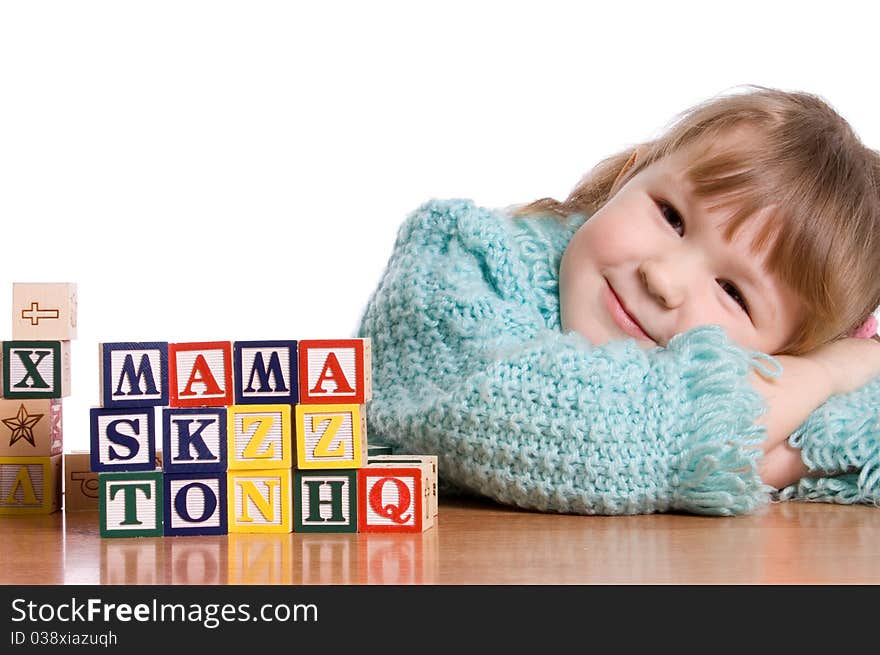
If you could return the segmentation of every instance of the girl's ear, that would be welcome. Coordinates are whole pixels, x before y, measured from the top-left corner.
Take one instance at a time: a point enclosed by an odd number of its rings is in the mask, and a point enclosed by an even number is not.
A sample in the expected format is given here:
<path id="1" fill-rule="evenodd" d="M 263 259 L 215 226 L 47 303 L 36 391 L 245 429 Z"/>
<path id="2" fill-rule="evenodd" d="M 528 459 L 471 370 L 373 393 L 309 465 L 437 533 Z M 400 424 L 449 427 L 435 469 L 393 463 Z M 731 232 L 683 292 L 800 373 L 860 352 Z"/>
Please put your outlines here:
<path id="1" fill-rule="evenodd" d="M 622 186 L 627 175 L 637 163 L 641 162 L 644 157 L 646 148 L 640 145 L 635 147 L 627 160 L 618 173 L 611 187 L 611 191 L 609 197 L 614 195 L 619 189 Z"/>

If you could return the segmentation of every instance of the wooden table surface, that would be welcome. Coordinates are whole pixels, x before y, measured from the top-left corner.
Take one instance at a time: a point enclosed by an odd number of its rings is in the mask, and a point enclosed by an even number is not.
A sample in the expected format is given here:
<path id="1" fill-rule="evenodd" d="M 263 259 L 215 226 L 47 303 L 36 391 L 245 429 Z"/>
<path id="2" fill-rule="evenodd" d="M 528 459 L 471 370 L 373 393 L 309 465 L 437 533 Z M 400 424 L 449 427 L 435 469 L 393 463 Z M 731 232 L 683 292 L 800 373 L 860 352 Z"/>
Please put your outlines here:
<path id="1" fill-rule="evenodd" d="M 337 534 L 230 534 L 225 536 L 103 539 L 98 534 L 98 514 L 94 510 L 38 516 L 0 517 L 0 584 L 154 585 L 293 584 L 561 585 L 615 584 L 880 584 L 880 508 L 800 503 L 777 503 L 747 517 L 713 518 L 684 515 L 654 515 L 627 517 L 589 517 L 539 514 L 502 507 L 486 502 L 460 499 L 441 501 L 437 526 L 419 535 Z"/>

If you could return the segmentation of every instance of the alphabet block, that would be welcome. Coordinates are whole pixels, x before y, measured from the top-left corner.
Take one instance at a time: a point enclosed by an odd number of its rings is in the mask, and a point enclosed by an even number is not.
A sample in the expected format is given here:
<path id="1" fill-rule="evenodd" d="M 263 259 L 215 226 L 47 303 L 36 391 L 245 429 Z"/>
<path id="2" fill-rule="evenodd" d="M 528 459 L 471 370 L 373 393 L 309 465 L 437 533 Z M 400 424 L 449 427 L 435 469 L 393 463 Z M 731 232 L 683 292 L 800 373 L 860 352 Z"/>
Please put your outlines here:
<path id="1" fill-rule="evenodd" d="M 433 526 L 434 518 L 430 504 L 430 489 L 429 485 L 430 467 L 424 464 L 400 465 L 390 464 L 371 464 L 358 470 L 358 490 L 359 532 L 421 532 Z"/>
<path id="2" fill-rule="evenodd" d="M 10 399 L 26 399 L 61 398 L 70 394 L 70 341 L 4 341 L 3 346 L 3 397 Z"/>
<path id="3" fill-rule="evenodd" d="M 2 399 L 0 403 L 0 456 L 14 457 L 18 456 L 45 457 L 61 454 L 63 448 L 62 437 L 62 401 L 57 399 L 11 400 Z"/>
<path id="4" fill-rule="evenodd" d="M 99 493 L 98 474 L 90 470 L 90 453 L 86 451 L 75 451 L 64 454 L 64 489 L 63 493 L 64 503 L 64 511 L 99 510 L 99 505 L 98 499 Z"/>
<path id="5" fill-rule="evenodd" d="M 171 343 L 168 348 L 170 398 L 169 402 L 172 407 L 223 406 L 233 404 L 231 341 L 218 341 L 213 342 Z"/>
<path id="6" fill-rule="evenodd" d="M 113 471 L 151 471 L 155 469 L 156 446 L 155 429 L 155 409 L 151 407 L 137 408 L 98 408 L 90 408 L 90 433 L 91 470 L 96 472 Z"/>
<path id="7" fill-rule="evenodd" d="M 47 514 L 57 511 L 61 506 L 61 470 L 62 458 L 61 454 L 50 457 L 0 457 L 0 515 L 35 514 Z"/>
<path id="8" fill-rule="evenodd" d="M 165 536 L 186 535 L 212 535 L 227 534 L 227 487 L 226 473 L 164 473 L 164 532 Z"/>
<path id="9" fill-rule="evenodd" d="M 47 340 L 70 341 L 77 337 L 77 287 L 75 283 L 13 283 L 12 336 L 13 340 Z"/>
<path id="10" fill-rule="evenodd" d="M 295 422 L 294 431 L 297 449 L 296 467 L 300 469 L 334 469 L 359 468 L 366 460 L 366 415 L 361 405 L 327 404 L 297 404 L 295 408 Z"/>
<path id="11" fill-rule="evenodd" d="M 234 395 L 236 404 L 296 404 L 298 400 L 298 359 L 297 340 L 286 341 L 235 341 L 233 347 Z"/>
<path id="12" fill-rule="evenodd" d="M 139 471 L 135 472 L 99 472 L 99 497 L 100 519 L 99 527 L 101 537 L 118 537 L 163 536 L 163 475 L 161 471 Z"/>
<path id="13" fill-rule="evenodd" d="M 123 343 L 99 343 L 99 365 L 101 385 L 100 392 L 100 404 L 104 407 L 133 407 L 164 406 L 168 404 L 169 395 L 168 378 L 168 342 L 125 342 Z"/>
<path id="14" fill-rule="evenodd" d="M 288 533 L 292 531 L 291 519 L 292 509 L 291 505 L 292 469 L 263 470 L 227 471 L 228 510 L 228 529 L 230 533 L 240 532 L 265 533 Z"/>
<path id="15" fill-rule="evenodd" d="M 295 470 L 294 475 L 294 489 L 293 493 L 294 511 L 294 523 L 293 532 L 357 532 L 357 472 L 353 470 L 337 470 L 305 471 Z"/>
<path id="16" fill-rule="evenodd" d="M 163 432 L 162 441 L 164 456 L 163 470 L 167 473 L 225 472 L 227 467 L 227 408 L 163 408 Z"/>
<path id="17" fill-rule="evenodd" d="M 298 342 L 299 355 L 300 403 L 321 403 L 364 404 L 372 398 L 371 359 L 371 340 L 367 338 L 354 339 L 302 340 Z"/>
<path id="18" fill-rule="evenodd" d="M 227 408 L 228 436 L 228 466 L 229 470 L 290 468 L 292 461 L 292 439 L 291 406 L 286 404 L 273 404 L 271 405 L 232 405 Z"/>

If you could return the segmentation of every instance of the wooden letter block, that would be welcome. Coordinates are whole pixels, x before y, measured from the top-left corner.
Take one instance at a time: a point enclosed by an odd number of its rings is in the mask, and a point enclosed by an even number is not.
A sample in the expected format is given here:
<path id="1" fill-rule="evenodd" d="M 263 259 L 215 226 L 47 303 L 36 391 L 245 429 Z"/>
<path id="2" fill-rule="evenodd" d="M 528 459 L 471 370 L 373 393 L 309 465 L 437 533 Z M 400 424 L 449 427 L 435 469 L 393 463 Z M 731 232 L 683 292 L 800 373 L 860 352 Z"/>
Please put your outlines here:
<path id="1" fill-rule="evenodd" d="M 228 492 L 228 529 L 230 533 L 240 532 L 263 533 L 291 533 L 292 469 L 234 471 L 227 471 Z"/>
<path id="2" fill-rule="evenodd" d="M 234 390 L 235 404 L 294 404 L 298 403 L 297 348 L 297 341 L 236 341 L 233 345 Z"/>
<path id="3" fill-rule="evenodd" d="M 99 408 L 90 408 L 90 436 L 91 470 L 96 472 L 111 471 L 151 471 L 155 469 L 156 446 L 155 429 L 155 409 L 151 407 L 139 408 Z"/>
<path id="4" fill-rule="evenodd" d="M 165 536 L 184 535 L 212 535 L 227 534 L 227 485 L 226 472 L 207 474 L 185 473 L 165 473 L 164 478 L 164 532 Z"/>
<path id="5" fill-rule="evenodd" d="M 372 398 L 371 353 L 371 343 L 369 338 L 361 339 L 300 340 L 298 344 L 299 353 L 300 403 L 323 403 L 364 404 Z"/>
<path id="6" fill-rule="evenodd" d="M 437 479 L 438 475 L 438 457 L 434 455 L 416 455 L 390 454 L 374 455 L 368 456 L 368 465 L 397 466 L 411 464 L 416 464 L 425 467 L 428 473 L 428 477 L 425 483 L 425 491 L 431 515 L 436 517 L 438 513 Z"/>
<path id="7" fill-rule="evenodd" d="M 46 457 L 61 454 L 63 448 L 62 431 L 62 403 L 61 399 L 9 400 L 0 400 L 0 456 L 15 457 L 19 456 Z"/>
<path id="8" fill-rule="evenodd" d="M 104 407 L 133 407 L 164 406 L 168 404 L 169 395 L 168 386 L 168 342 L 128 342 L 126 343 L 99 343 L 100 397 L 100 404 Z"/>
<path id="9" fill-rule="evenodd" d="M 294 475 L 294 523 L 293 532 L 357 532 L 357 472 L 353 470 L 337 470 L 305 471 L 295 470 Z"/>
<path id="10" fill-rule="evenodd" d="M 13 283 L 13 312 L 12 339 L 17 340 L 48 340 L 67 341 L 74 340 L 77 335 L 77 288 L 75 283 Z"/>
<path id="11" fill-rule="evenodd" d="M 166 473 L 225 472 L 227 468 L 227 408 L 163 408 L 163 433 L 162 442 L 164 455 L 162 468 Z"/>
<path id="12" fill-rule="evenodd" d="M 33 514 L 47 514 L 58 510 L 61 506 L 61 454 L 50 457 L 0 457 L 0 515 Z"/>
<path id="13" fill-rule="evenodd" d="M 99 472 L 100 537 L 110 537 L 163 536 L 163 475 L 161 471 L 143 472 Z"/>
<path id="14" fill-rule="evenodd" d="M 86 451 L 76 451 L 64 454 L 64 489 L 63 493 L 64 503 L 64 511 L 99 510 L 99 492 L 98 473 L 91 471 L 90 453 Z"/>
<path id="15" fill-rule="evenodd" d="M 169 344 L 169 371 L 170 405 L 174 407 L 223 406 L 233 404 L 231 341 L 218 342 L 176 343 Z"/>
<path id="16" fill-rule="evenodd" d="M 295 408 L 295 424 L 294 429 L 297 451 L 296 467 L 300 469 L 338 469 L 359 468 L 366 460 L 366 416 L 362 405 L 323 405 L 317 404 L 309 405 L 297 404 Z"/>
<path id="17" fill-rule="evenodd" d="M 3 346 L 3 397 L 10 399 L 59 398 L 70 395 L 70 341 L 4 341 Z"/>
<path id="18" fill-rule="evenodd" d="M 421 532 L 433 526 L 434 518 L 430 506 L 429 467 L 422 464 L 414 465 L 372 464 L 358 470 L 358 488 L 359 532 Z"/>
<path id="19" fill-rule="evenodd" d="M 292 463 L 292 439 L 291 406 L 286 404 L 271 405 L 232 405 L 227 408 L 228 436 L 228 466 L 230 470 L 290 468 Z"/>

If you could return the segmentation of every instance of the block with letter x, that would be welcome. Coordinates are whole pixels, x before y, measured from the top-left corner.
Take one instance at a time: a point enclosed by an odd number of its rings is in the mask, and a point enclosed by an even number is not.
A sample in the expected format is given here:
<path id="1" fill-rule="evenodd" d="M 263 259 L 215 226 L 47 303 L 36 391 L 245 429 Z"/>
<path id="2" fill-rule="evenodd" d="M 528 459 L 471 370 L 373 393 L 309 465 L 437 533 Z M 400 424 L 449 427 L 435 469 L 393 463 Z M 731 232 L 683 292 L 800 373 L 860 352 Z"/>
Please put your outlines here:
<path id="1" fill-rule="evenodd" d="M 10 399 L 49 398 L 60 398 L 70 395 L 70 341 L 4 341 L 3 346 L 3 396 Z"/>
<path id="2" fill-rule="evenodd" d="M 101 385 L 100 392 L 100 404 L 104 407 L 130 407 L 163 406 L 168 405 L 168 342 L 126 342 L 124 343 L 101 343 L 99 360 Z"/>
<path id="3" fill-rule="evenodd" d="M 366 416 L 363 405 L 351 404 L 297 404 L 295 408 L 294 432 L 296 444 L 296 469 L 348 469 L 360 467 L 366 460 L 367 449 L 366 440 Z"/>

